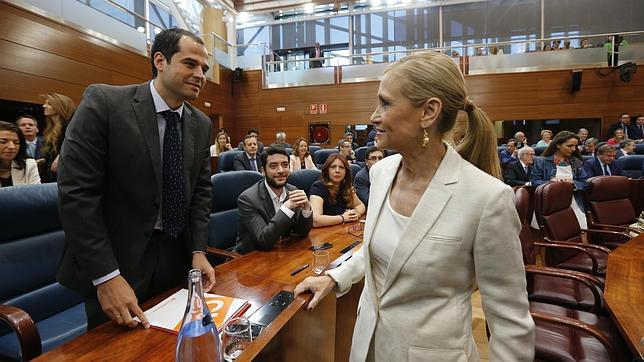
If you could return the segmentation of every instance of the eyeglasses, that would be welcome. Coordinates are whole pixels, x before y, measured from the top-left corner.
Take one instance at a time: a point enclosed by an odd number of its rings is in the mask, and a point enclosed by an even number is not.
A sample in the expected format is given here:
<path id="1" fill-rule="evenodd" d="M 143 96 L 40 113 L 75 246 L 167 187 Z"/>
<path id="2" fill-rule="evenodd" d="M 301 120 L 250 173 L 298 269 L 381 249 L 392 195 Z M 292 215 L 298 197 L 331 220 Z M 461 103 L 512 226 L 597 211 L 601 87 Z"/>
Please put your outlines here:
<path id="1" fill-rule="evenodd" d="M 379 156 L 372 156 L 368 158 L 368 160 L 373 161 L 378 161 L 383 159 L 385 157 Z"/>
<path id="2" fill-rule="evenodd" d="M 353 236 L 358 237 L 362 237 L 364 233 L 364 225 L 366 225 L 362 222 L 358 223 L 360 224 L 350 226 L 347 230 L 347 233 Z"/>

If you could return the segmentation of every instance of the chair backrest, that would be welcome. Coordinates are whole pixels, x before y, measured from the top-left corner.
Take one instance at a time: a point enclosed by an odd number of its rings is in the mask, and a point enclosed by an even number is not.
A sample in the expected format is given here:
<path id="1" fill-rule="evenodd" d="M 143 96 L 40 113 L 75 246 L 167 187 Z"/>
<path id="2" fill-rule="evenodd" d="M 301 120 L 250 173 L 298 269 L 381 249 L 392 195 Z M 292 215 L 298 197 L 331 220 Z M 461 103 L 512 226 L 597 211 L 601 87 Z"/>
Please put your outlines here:
<path id="1" fill-rule="evenodd" d="M 233 165 L 235 156 L 244 152 L 245 151 L 234 150 L 224 152 L 219 155 L 218 166 L 218 172 L 225 172 L 234 171 Z"/>
<path id="2" fill-rule="evenodd" d="M 629 225 L 637 221 L 635 212 L 629 198 L 630 194 L 630 184 L 628 178 L 621 176 L 598 176 L 587 179 L 588 186 L 587 191 L 588 208 L 591 215 L 591 221 L 596 223 L 612 225 Z"/>
<path id="3" fill-rule="evenodd" d="M 284 149 L 287 153 L 290 156 L 292 153 L 292 148 L 288 147 L 285 147 Z"/>
<path id="4" fill-rule="evenodd" d="M 350 170 L 352 178 L 352 182 L 354 180 L 357 173 L 363 168 L 361 165 L 357 164 L 350 164 Z"/>
<path id="5" fill-rule="evenodd" d="M 306 192 L 307 196 L 310 196 L 310 187 L 315 181 L 319 180 L 321 175 L 321 171 L 316 169 L 306 169 L 293 171 L 289 174 L 288 183 Z"/>
<path id="6" fill-rule="evenodd" d="M 369 147 L 363 146 L 364 147 L 359 147 L 359 148 L 355 150 L 355 156 L 357 161 L 360 162 L 365 162 L 366 154 Z"/>
<path id="7" fill-rule="evenodd" d="M 309 145 L 309 153 L 312 157 L 312 159 L 314 155 L 318 150 L 323 149 L 320 146 L 314 145 Z"/>
<path id="8" fill-rule="evenodd" d="M 208 235 L 208 245 L 214 247 L 221 249 L 228 249 L 234 246 L 236 242 L 238 223 L 238 217 L 237 200 L 240 194 L 263 178 L 263 176 L 256 171 L 240 171 L 220 173 L 216 174 L 211 177 L 212 189 L 212 202 Z"/>
<path id="9" fill-rule="evenodd" d="M 371 142 L 367 142 L 365 146 L 367 147 L 371 147 L 375 146 L 375 142 L 373 141 L 369 141 Z"/>
<path id="10" fill-rule="evenodd" d="M 18 307 L 26 311 L 36 323 L 82 303 L 81 296 L 56 282 L 56 274 L 65 244 L 65 239 L 58 213 L 58 190 L 56 182 L 39 185 L 29 185 L 0 188 L 0 219 L 2 223 L 0 230 L 0 304 L 6 304 Z M 0 325 L 0 335 L 6 334 L 10 330 L 4 325 Z"/>
<path id="11" fill-rule="evenodd" d="M 575 214 L 571 206 L 573 195 L 573 184 L 565 182 L 548 182 L 536 188 L 534 200 L 535 202 L 535 215 L 540 228 L 544 236 L 554 241 L 565 241 L 581 243 L 581 230 Z M 577 251 L 558 251 L 555 253 L 547 253 L 547 257 L 550 265 L 559 263 L 577 254 Z"/>
<path id="12" fill-rule="evenodd" d="M 539 147 L 534 147 L 535 155 L 537 156 L 541 156 L 543 152 L 544 152 L 547 147 L 545 146 L 541 146 Z"/>
<path id="13" fill-rule="evenodd" d="M 340 151 L 336 148 L 332 148 L 330 149 L 321 149 L 315 152 L 314 157 L 314 161 L 318 167 L 319 169 L 325 163 L 327 159 L 331 154 L 337 153 Z"/>
<path id="14" fill-rule="evenodd" d="M 590 159 L 592 159 L 596 156 L 590 155 L 582 155 L 583 160 L 584 162 Z"/>
<path id="15" fill-rule="evenodd" d="M 617 162 L 621 162 L 622 168 L 622 174 L 627 177 L 635 179 L 641 178 L 644 174 L 644 155 L 627 155 L 620 158 Z"/>
<path id="16" fill-rule="evenodd" d="M 515 204 L 521 224 L 521 230 L 519 235 L 522 248 L 524 265 L 532 265 L 536 264 L 536 253 L 531 231 L 530 222 L 532 217 L 531 206 L 531 196 L 529 190 L 525 187 L 519 187 L 515 189 Z"/>
<path id="17" fill-rule="evenodd" d="M 644 155 L 644 143 L 640 143 L 635 145 L 635 151 L 634 151 L 636 155 Z"/>

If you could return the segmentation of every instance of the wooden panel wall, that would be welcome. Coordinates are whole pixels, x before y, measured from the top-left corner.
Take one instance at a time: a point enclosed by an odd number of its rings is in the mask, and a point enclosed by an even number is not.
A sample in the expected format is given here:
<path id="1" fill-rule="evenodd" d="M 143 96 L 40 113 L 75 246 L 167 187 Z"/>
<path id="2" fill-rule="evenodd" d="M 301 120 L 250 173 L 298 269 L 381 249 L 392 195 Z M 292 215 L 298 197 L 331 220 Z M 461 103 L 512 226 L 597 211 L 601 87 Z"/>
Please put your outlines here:
<path id="1" fill-rule="evenodd" d="M 67 95 L 78 103 L 86 86 L 95 83 L 104 83 L 118 85 L 141 83 L 151 79 L 151 65 L 148 57 L 124 49 L 64 25 L 4 2 L 0 2 L 0 84 L 0 99 L 37 103 L 43 102 L 42 93 L 55 92 Z M 232 90 L 232 71 L 221 68 L 221 85 L 208 82 L 198 99 L 190 103 L 209 115 L 216 114 L 223 116 L 224 126 L 235 132 Z M 205 100 L 212 104 L 211 109 L 204 106 Z"/>
<path id="2" fill-rule="evenodd" d="M 619 78 L 619 71 L 605 76 L 600 75 L 596 69 L 587 69 L 583 71 L 581 92 L 570 93 L 570 70 L 466 76 L 466 82 L 470 98 L 487 112 L 493 120 L 581 118 L 602 118 L 603 135 L 611 123 L 616 122 L 620 113 L 644 114 L 644 67 L 640 66 L 631 83 L 624 83 Z M 265 144 L 272 142 L 276 131 L 285 130 L 289 142 L 306 135 L 308 122 L 328 120 L 332 125 L 332 144 L 341 139 L 344 124 L 366 124 L 376 105 L 378 82 L 367 82 L 352 84 L 309 86 L 265 90 L 261 88 L 261 71 L 244 72 L 243 81 L 234 85 L 237 126 L 236 138 L 240 138 L 249 127 L 258 127 Z M 328 103 L 328 115 L 309 115 L 310 103 Z M 286 112 L 275 112 L 278 106 L 286 106 Z M 602 73 L 609 69 L 600 69 Z"/>

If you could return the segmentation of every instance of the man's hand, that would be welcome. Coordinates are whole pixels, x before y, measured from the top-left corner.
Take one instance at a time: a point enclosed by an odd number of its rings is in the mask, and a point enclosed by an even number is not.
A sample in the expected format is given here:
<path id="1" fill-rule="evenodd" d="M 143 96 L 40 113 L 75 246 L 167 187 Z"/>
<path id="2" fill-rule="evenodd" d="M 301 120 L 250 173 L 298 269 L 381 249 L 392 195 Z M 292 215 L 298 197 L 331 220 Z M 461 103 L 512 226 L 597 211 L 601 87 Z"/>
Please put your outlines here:
<path id="1" fill-rule="evenodd" d="M 110 319 L 115 321 L 119 325 L 134 328 L 140 323 L 132 318 L 135 316 L 143 323 L 144 328 L 149 328 L 150 324 L 145 315 L 138 305 L 138 300 L 133 290 L 125 279 L 120 275 L 97 286 L 97 296 L 100 304 L 103 310 Z"/>
<path id="2" fill-rule="evenodd" d="M 335 280 L 330 277 L 325 275 L 326 276 L 314 277 L 308 277 L 303 281 L 297 285 L 294 291 L 294 297 L 297 297 L 298 295 L 307 291 L 311 291 L 315 295 L 312 299 L 308 304 L 307 309 L 312 310 L 319 302 L 321 300 L 332 291 L 336 283 Z"/>
<path id="3" fill-rule="evenodd" d="M 289 198 L 285 201 L 285 206 L 291 210 L 295 210 L 296 208 L 300 208 L 304 210 L 310 210 L 309 200 L 306 194 L 303 190 L 297 190 L 289 191 Z"/>
<path id="4" fill-rule="evenodd" d="M 204 292 L 208 292 L 214 287 L 215 283 L 215 271 L 207 259 L 204 253 L 200 252 L 194 252 L 192 259 L 192 265 L 193 269 L 197 269 L 201 270 L 202 274 L 202 280 L 203 288 Z"/>

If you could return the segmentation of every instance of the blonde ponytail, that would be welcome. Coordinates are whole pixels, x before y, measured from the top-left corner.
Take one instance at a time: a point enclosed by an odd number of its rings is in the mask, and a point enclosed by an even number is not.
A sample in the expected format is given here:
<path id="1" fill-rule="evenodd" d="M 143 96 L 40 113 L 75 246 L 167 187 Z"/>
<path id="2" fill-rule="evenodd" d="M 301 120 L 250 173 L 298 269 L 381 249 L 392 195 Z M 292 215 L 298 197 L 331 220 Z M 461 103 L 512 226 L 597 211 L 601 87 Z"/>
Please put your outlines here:
<path id="1" fill-rule="evenodd" d="M 493 125 L 485 113 L 481 109 L 474 105 L 472 109 L 467 113 L 468 119 L 468 124 L 466 132 L 462 142 L 458 145 L 456 149 L 462 157 L 483 171 L 499 179 L 503 179 L 496 147 L 496 133 Z"/>

